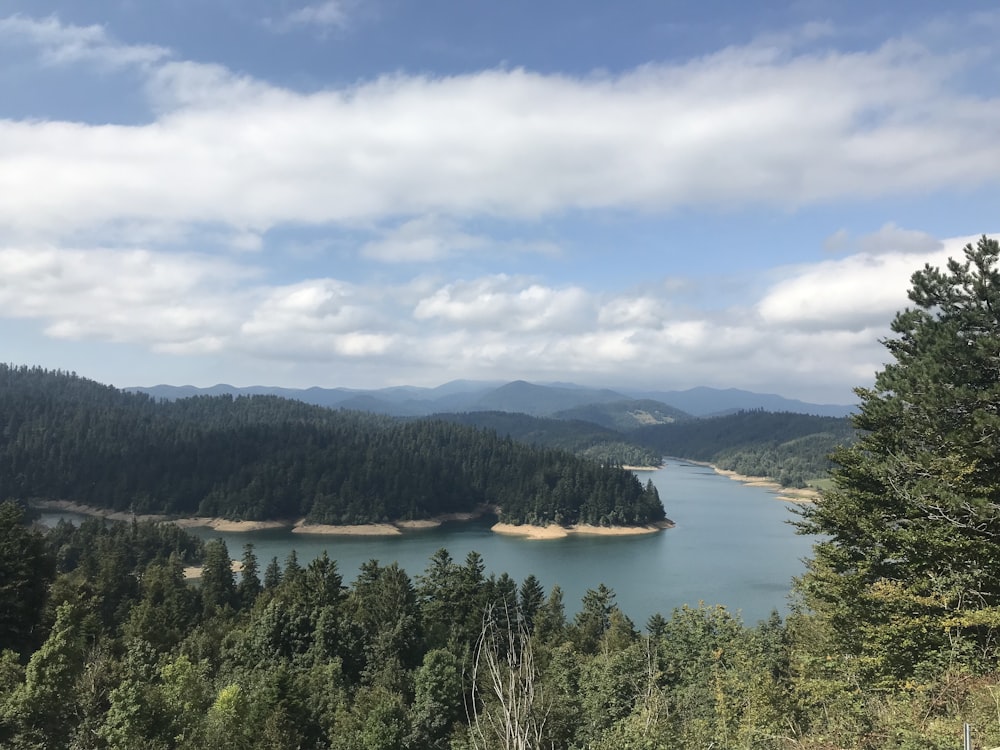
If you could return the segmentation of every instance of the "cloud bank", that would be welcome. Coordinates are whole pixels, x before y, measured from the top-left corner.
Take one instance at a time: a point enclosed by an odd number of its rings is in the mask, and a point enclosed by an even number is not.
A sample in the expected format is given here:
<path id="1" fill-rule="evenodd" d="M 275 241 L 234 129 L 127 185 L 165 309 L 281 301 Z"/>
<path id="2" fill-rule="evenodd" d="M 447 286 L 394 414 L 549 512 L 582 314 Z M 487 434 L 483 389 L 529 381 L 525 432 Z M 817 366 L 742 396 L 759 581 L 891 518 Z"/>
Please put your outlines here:
<path id="1" fill-rule="evenodd" d="M 0 119 L 0 304 L 7 319 L 39 321 L 51 338 L 129 343 L 170 355 L 311 363 L 332 373 L 356 366 L 365 383 L 437 383 L 450 376 L 576 380 L 641 385 L 770 387 L 798 382 L 797 395 L 828 393 L 849 399 L 847 384 L 867 384 L 885 356 L 877 342 L 895 311 L 905 306 L 909 275 L 926 262 L 941 264 L 969 239 L 942 239 L 890 223 L 868 237 L 838 231 L 818 262 L 775 269 L 749 282 L 764 291 L 736 306 L 693 306 L 668 278 L 616 289 L 536 275 L 454 271 L 447 264 L 479 255 L 571 253 L 557 242 L 532 240 L 532 228 L 546 220 L 610 212 L 659 216 L 681 211 L 780 210 L 995 183 L 1000 173 L 1000 98 L 955 85 L 969 59 L 900 38 L 860 52 L 780 46 L 772 39 L 731 47 L 682 64 L 654 63 L 619 74 L 562 75 L 503 68 L 452 76 L 389 74 L 344 87 L 301 92 L 210 64 L 176 59 L 169 49 L 118 42 L 104 29 L 15 16 L 0 20 L 0 38 L 27 46 L 43 66 L 87 65 L 139 71 L 149 109 L 148 122 L 134 123 Z M 291 278 L 276 267 L 270 233 L 304 227 L 366 237 L 343 251 L 368 269 L 420 266 L 427 272 L 350 277 L 332 270 Z M 289 22 L 340 26 L 342 3 L 303 6 Z M 507 221 L 528 239 L 503 241 L 473 226 Z"/>
<path id="2" fill-rule="evenodd" d="M 651 64 L 620 75 L 572 77 L 505 68 L 441 78 L 402 74 L 385 76 L 346 88 L 302 93 L 243 76 L 218 66 L 166 59 L 165 50 L 115 44 L 101 27 L 70 27 L 52 18 L 34 22 L 17 16 L 0 21 L 0 30 L 25 35 L 44 59 L 59 64 L 88 59 L 149 66 L 147 88 L 154 119 L 142 125 L 0 120 L 0 189 L 9 199 L 0 204 L 0 229 L 65 235 L 111 222 L 219 223 L 240 231 L 262 232 L 287 223 L 352 224 L 409 216 L 536 218 L 568 211 L 614 209 L 661 212 L 694 206 L 760 206 L 788 208 L 848 197 L 852 199 L 996 181 L 1000 150 L 994 124 L 1000 120 L 1000 98 L 975 94 L 951 84 L 962 62 L 914 43 L 890 42 L 862 52 L 787 53 L 763 43 L 730 48 L 684 64 Z"/>

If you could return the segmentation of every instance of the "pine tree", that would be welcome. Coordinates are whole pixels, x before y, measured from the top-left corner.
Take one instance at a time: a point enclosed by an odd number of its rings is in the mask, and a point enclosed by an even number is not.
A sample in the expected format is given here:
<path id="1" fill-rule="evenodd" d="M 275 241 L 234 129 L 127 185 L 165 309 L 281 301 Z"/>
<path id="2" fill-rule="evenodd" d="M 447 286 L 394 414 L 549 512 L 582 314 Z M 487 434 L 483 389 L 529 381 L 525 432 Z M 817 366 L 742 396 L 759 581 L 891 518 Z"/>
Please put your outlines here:
<path id="1" fill-rule="evenodd" d="M 945 270 L 927 266 L 913 275 L 909 296 L 914 306 L 899 313 L 892 324 L 893 335 L 883 342 L 894 360 L 877 374 L 873 389 L 857 389 L 862 403 L 854 424 L 864 432 L 856 444 L 835 452 L 834 488 L 803 512 L 802 531 L 822 535 L 799 589 L 808 605 L 828 624 L 839 646 L 873 677 L 902 678 L 934 656 L 961 659 L 977 653 L 995 658 L 993 647 L 1000 632 L 1000 405 L 1000 244 L 985 237 L 965 248 L 965 261 L 950 260 Z"/>

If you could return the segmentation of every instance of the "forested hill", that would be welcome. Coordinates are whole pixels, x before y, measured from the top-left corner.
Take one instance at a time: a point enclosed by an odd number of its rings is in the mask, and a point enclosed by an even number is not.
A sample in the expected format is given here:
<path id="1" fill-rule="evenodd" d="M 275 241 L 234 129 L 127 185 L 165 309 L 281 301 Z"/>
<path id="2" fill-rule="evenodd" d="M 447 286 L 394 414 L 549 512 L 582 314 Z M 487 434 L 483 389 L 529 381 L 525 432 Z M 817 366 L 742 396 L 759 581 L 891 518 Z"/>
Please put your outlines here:
<path id="1" fill-rule="evenodd" d="M 662 521 L 665 513 L 654 486 L 641 484 L 629 471 L 588 461 L 558 450 L 543 450 L 465 426 L 433 420 L 402 421 L 374 415 L 331 410 L 273 396 L 192 398 L 160 403 L 143 394 L 128 393 L 66 373 L 26 367 L 0 366 L 0 498 L 70 500 L 88 505 L 146 513 L 216 516 L 257 520 L 305 517 L 315 523 L 362 523 L 425 518 L 444 513 L 468 511 L 483 504 L 497 505 L 502 520 L 515 523 L 582 523 L 631 525 Z"/>
<path id="2" fill-rule="evenodd" d="M 804 486 L 808 481 L 825 477 L 832 465 L 830 455 L 836 447 L 853 443 L 856 438 L 856 431 L 848 418 L 827 417 L 785 412 L 770 412 L 751 410 L 724 416 L 643 427 L 628 433 L 629 440 L 661 454 L 709 462 L 721 468 L 748 475 L 771 477 L 785 486 Z"/>
<path id="3" fill-rule="evenodd" d="M 659 466 L 662 460 L 662 454 L 637 445 L 621 432 L 589 421 L 537 417 L 521 413 L 494 411 L 477 411 L 462 413 L 442 413 L 433 417 L 446 421 L 473 426 L 494 431 L 498 434 L 534 445 L 570 451 L 577 455 L 604 463 L 635 466 Z"/>

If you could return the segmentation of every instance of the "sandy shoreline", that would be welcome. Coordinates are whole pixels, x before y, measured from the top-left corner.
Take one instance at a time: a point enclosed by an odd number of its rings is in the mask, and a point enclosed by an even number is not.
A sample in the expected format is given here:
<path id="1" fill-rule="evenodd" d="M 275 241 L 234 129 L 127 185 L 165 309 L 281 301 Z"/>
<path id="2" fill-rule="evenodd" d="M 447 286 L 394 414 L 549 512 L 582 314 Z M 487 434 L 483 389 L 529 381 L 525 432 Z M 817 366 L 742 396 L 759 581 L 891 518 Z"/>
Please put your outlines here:
<path id="1" fill-rule="evenodd" d="M 84 505 L 70 501 L 52 500 L 36 500 L 30 504 L 39 510 L 64 511 L 118 521 L 149 521 L 161 523 L 171 523 L 182 528 L 207 528 L 224 533 L 239 533 L 275 529 L 289 529 L 292 533 L 323 535 L 364 536 L 395 536 L 410 531 L 438 528 L 444 523 L 470 521 L 480 517 L 489 509 L 484 507 L 475 512 L 461 512 L 441 514 L 430 519 L 407 520 L 390 523 L 344 525 L 306 523 L 306 519 L 253 521 L 206 517 L 175 517 L 157 514 L 136 514 Z"/>
<path id="2" fill-rule="evenodd" d="M 717 473 L 723 476 L 750 486 L 760 487 L 774 491 L 778 500 L 792 503 L 807 504 L 815 502 L 820 496 L 819 490 L 809 488 L 796 488 L 784 487 L 779 483 L 768 477 L 751 476 L 728 470 L 722 469 L 710 463 L 688 459 L 677 459 L 685 462 L 708 467 Z"/>
<path id="3" fill-rule="evenodd" d="M 32 503 L 33 507 L 44 510 L 58 510 L 122 521 L 150 521 L 174 524 L 182 528 L 209 528 L 219 532 L 236 533 L 275 529 L 287 529 L 296 534 L 339 536 L 399 536 L 406 532 L 438 528 L 445 522 L 466 522 L 474 520 L 495 509 L 481 508 L 474 512 L 463 512 L 443 514 L 430 519 L 408 520 L 386 523 L 344 525 L 307 523 L 305 519 L 296 520 L 246 521 L 204 517 L 189 517 L 177 518 L 164 515 L 145 514 L 141 515 L 87 506 L 69 501 L 38 500 Z M 642 535 L 673 527 L 673 522 L 666 520 L 658 524 L 636 527 L 605 527 L 582 524 L 566 527 L 551 525 L 544 527 L 498 523 L 490 528 L 495 533 L 527 537 L 533 539 L 553 539 L 575 534 L 584 534 L 610 536 Z"/>
<path id="4" fill-rule="evenodd" d="M 183 574 L 185 579 L 197 579 L 201 577 L 203 573 L 203 566 L 188 566 L 183 569 Z M 233 559 L 230 566 L 233 573 L 241 573 L 243 569 L 243 565 L 242 561 Z"/>
<path id="5" fill-rule="evenodd" d="M 572 534 L 583 535 L 614 536 L 629 536 L 651 534 L 675 525 L 670 521 L 664 521 L 656 524 L 634 527 L 604 527 L 585 524 L 578 524 L 567 527 L 552 524 L 545 526 L 522 524 L 497 523 L 491 527 L 491 531 L 504 535 L 519 536 L 534 540 L 543 540 L 564 538 Z"/>
<path id="6" fill-rule="evenodd" d="M 292 533 L 299 534 L 330 535 L 361 536 L 392 536 L 401 535 L 402 531 L 398 526 L 388 523 L 345 525 L 321 524 L 309 524 L 303 520 L 296 523 L 291 529 Z"/>
<path id="7" fill-rule="evenodd" d="M 287 528 L 291 523 L 284 521 L 254 521 L 232 520 L 217 518 L 196 517 L 175 519 L 171 519 L 160 515 L 159 520 L 172 523 L 182 528 L 205 527 L 222 532 L 233 532 L 238 533 L 274 529 Z"/>

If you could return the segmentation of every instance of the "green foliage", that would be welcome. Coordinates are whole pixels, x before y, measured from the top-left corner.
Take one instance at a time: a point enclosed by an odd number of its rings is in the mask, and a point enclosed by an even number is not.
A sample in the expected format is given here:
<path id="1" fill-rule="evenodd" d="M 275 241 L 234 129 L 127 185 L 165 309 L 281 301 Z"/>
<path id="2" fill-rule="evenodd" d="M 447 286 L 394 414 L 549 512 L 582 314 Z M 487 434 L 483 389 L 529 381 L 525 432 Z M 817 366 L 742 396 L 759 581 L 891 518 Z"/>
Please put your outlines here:
<path id="1" fill-rule="evenodd" d="M 519 442 L 546 448 L 571 452 L 579 456 L 605 464 L 619 465 L 659 466 L 663 455 L 637 444 L 611 425 L 595 424 L 595 419 L 565 417 L 547 418 L 518 413 L 494 411 L 437 414 L 435 419 L 482 428 Z"/>
<path id="2" fill-rule="evenodd" d="M 8 732 L 25 746 L 38 746 L 57 750 L 68 746 L 72 731 L 79 719 L 77 714 L 78 698 L 75 686 L 84 669 L 84 644 L 78 623 L 79 615 L 70 604 L 63 604 L 57 610 L 55 622 L 47 639 L 31 656 L 26 668 L 24 681 L 13 690 L 2 709 L 3 723 Z"/>
<path id="3" fill-rule="evenodd" d="M 204 563 L 201 576 L 201 599 L 207 614 L 219 609 L 232 606 L 237 603 L 235 578 L 227 546 L 220 537 L 205 544 Z"/>
<path id="4" fill-rule="evenodd" d="M 423 518 L 496 506 L 503 520 L 515 523 L 533 522 L 639 524 L 660 520 L 664 513 L 658 497 L 650 496 L 633 475 L 616 464 L 600 465 L 557 449 L 542 449 L 498 437 L 495 433 L 437 420 L 395 420 L 368 414 L 336 411 L 270 396 L 238 397 L 199 397 L 159 403 L 143 395 L 126 393 L 65 373 L 0 365 L 0 481 L 6 496 L 71 500 L 92 506 L 144 513 L 214 516 L 241 519 L 291 519 L 305 517 L 317 523 L 353 524 Z"/>
<path id="5" fill-rule="evenodd" d="M 415 676 L 414 684 L 415 692 L 411 715 L 412 732 L 407 744 L 412 747 L 418 747 L 430 750 L 447 748 L 449 738 L 456 724 L 463 722 L 465 718 L 461 664 L 455 654 L 446 649 L 436 649 L 427 652 Z"/>
<path id="6" fill-rule="evenodd" d="M 647 399 L 630 399 L 630 400 L 588 404 L 557 412 L 554 416 L 561 419 L 585 421 L 622 432 L 627 432 L 643 426 L 655 424 L 669 424 L 693 419 L 691 415 L 681 410 L 658 401 Z"/>
<path id="7" fill-rule="evenodd" d="M 54 564 L 41 535 L 23 525 L 23 511 L 12 502 L 2 502 L 0 506 L 0 647 L 26 653 L 37 647 L 40 619 L 49 584 L 54 576 Z"/>
<path id="8" fill-rule="evenodd" d="M 915 306 L 896 315 L 886 346 L 895 361 L 879 372 L 872 390 L 858 389 L 862 404 L 855 422 L 863 434 L 855 445 L 837 451 L 833 489 L 824 493 L 822 502 L 803 510 L 802 530 L 822 535 L 800 589 L 807 604 L 827 620 L 839 649 L 855 658 L 865 679 L 900 680 L 916 675 L 922 664 L 977 663 L 991 670 L 995 666 L 994 645 L 1000 630 L 1000 488 L 1000 463 L 996 449 L 1000 436 L 1000 277 L 997 267 L 1000 245 L 984 237 L 976 246 L 966 246 L 964 261 L 950 260 L 946 270 L 927 267 L 913 275 L 910 297 Z"/>
<path id="9" fill-rule="evenodd" d="M 825 476 L 831 467 L 830 454 L 836 447 L 853 441 L 856 434 L 849 420 L 785 412 L 777 413 L 753 410 L 717 417 L 639 428 L 629 435 L 632 440 L 660 454 L 708 462 L 723 469 L 751 476 L 769 477 L 785 486 L 803 487 L 811 480 Z"/>
<path id="10" fill-rule="evenodd" d="M 234 596 L 226 607 L 202 607 L 196 586 L 183 582 L 174 539 L 132 529 L 132 524 L 89 525 L 77 532 L 92 545 L 73 554 L 77 566 L 60 574 L 50 590 L 74 595 L 53 604 L 53 622 L 48 637 L 23 666 L 13 651 L 0 653 L 0 746 L 15 748 L 150 748 L 207 750 L 217 748 L 487 748 L 509 739 L 554 749 L 698 747 L 761 748 L 944 748 L 952 746 L 966 720 L 983 746 L 1000 742 L 1000 676 L 927 659 L 908 681 L 891 689 L 864 681 L 865 662 L 841 650 L 840 636 L 825 613 L 798 612 L 785 624 L 776 616 L 751 629 L 722 607 L 686 607 L 648 621 L 649 636 L 640 636 L 605 585 L 589 590 L 568 621 L 560 588 L 545 598 L 541 581 L 531 575 L 519 586 L 506 574 L 486 576 L 484 561 L 474 552 L 457 564 L 444 549 L 434 554 L 415 584 L 399 566 L 369 561 L 351 584 L 345 585 L 333 560 L 323 555 L 304 567 L 290 554 L 284 574 L 252 599 Z M 115 600 L 124 621 L 105 626 L 97 614 L 108 595 L 107 571 L 123 569 L 137 582 L 136 594 Z M 77 535 L 63 527 L 48 534 L 62 546 L 77 549 Z M 208 545 L 220 564 L 229 557 L 221 545 Z"/>

